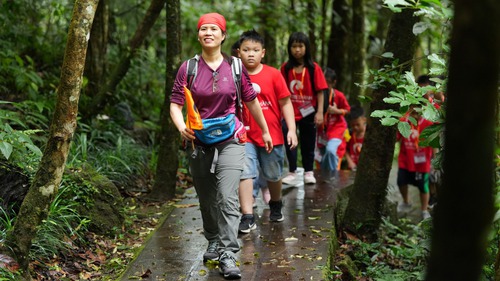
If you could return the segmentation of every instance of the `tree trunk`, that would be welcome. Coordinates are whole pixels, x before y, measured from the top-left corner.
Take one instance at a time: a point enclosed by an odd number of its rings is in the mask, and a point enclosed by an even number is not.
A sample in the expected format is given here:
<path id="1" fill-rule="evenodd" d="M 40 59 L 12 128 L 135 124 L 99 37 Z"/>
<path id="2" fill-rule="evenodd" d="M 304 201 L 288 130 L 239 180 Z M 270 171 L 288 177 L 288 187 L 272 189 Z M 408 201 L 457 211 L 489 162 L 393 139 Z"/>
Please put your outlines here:
<path id="1" fill-rule="evenodd" d="M 350 57 L 352 73 L 352 79 L 350 89 L 348 92 L 348 99 L 351 106 L 355 105 L 359 105 L 358 96 L 362 95 L 362 88 L 356 84 L 364 84 L 365 65 L 364 60 L 365 62 L 365 17 L 364 0 L 353 0 L 353 17 L 352 32 L 351 57 Z"/>
<path id="2" fill-rule="evenodd" d="M 448 83 L 445 140 L 445 149 L 443 185 L 433 221 L 433 232 L 430 258 L 426 281 L 443 280 L 471 281 L 480 280 L 482 267 L 485 261 L 487 240 L 494 212 L 494 166 L 495 126 L 498 119 L 495 109 L 498 99 L 498 86 L 500 71 L 500 3 L 496 0 L 480 0 L 472 2 L 465 0 L 455 0 L 455 9 L 452 33 Z"/>
<path id="3" fill-rule="evenodd" d="M 82 82 L 88 39 L 97 5 L 98 0 L 77 0 L 74 7 L 61 73 L 60 84 L 58 90 L 56 106 L 50 129 L 50 135 L 38 170 L 31 186 L 22 204 L 13 229 L 7 235 L 2 253 L 11 254 L 19 262 L 21 269 L 27 270 L 29 262 L 29 251 L 32 244 L 32 240 L 36 235 L 37 228 L 48 215 L 48 208 L 57 193 L 65 167 L 71 141 L 77 124 L 78 104 Z"/>
<path id="4" fill-rule="evenodd" d="M 347 96 L 350 94 L 346 91 L 350 89 L 351 73 L 348 63 L 348 56 L 349 52 L 348 48 L 349 44 L 349 39 L 347 31 L 351 29 L 351 17 L 349 0 L 333 0 L 333 5 L 330 36 L 328 42 L 328 66 L 336 71 L 338 77 L 337 88 L 344 92 Z"/>
<path id="5" fill-rule="evenodd" d="M 383 52 L 377 47 L 386 40 L 387 32 L 390 20 L 392 16 L 392 11 L 389 9 L 384 7 L 380 7 L 377 12 L 378 13 L 377 18 L 376 29 L 374 37 L 370 41 L 369 50 L 370 57 L 367 62 L 368 68 L 373 69 L 379 69 L 380 57 L 379 57 Z"/>
<path id="6" fill-rule="evenodd" d="M 163 201 L 171 199 L 175 196 L 176 182 L 176 175 L 178 167 L 178 152 L 180 143 L 180 135 L 170 117 L 169 107 L 170 103 L 170 96 L 178 67 L 181 62 L 180 53 L 181 55 L 180 0 L 167 0 L 167 13 L 166 28 L 168 36 L 166 51 L 166 73 L 165 96 L 161 114 L 161 131 L 159 145 L 159 150 L 155 181 L 152 192 L 147 196 L 147 200 Z"/>
<path id="7" fill-rule="evenodd" d="M 277 53 L 277 45 L 276 40 L 274 36 L 278 27 L 277 17 L 274 15 L 277 10 L 277 5 L 276 0 L 261 0 L 260 8 L 261 14 L 260 19 L 263 30 L 262 34 L 265 42 L 266 54 L 263 60 L 265 63 L 271 66 L 279 67 L 279 63 Z"/>
<path id="8" fill-rule="evenodd" d="M 392 164 L 396 137 L 396 127 L 383 126 L 377 118 L 369 117 L 367 127 L 366 134 L 353 188 L 342 226 L 345 229 L 364 237 L 375 239 L 375 234 L 381 222 L 381 211 L 386 198 L 388 179 Z M 407 9 L 400 13 L 394 15 L 391 21 L 387 40 L 385 46 L 385 51 L 394 53 L 394 58 L 398 59 L 400 63 L 412 61 L 416 46 L 416 39 L 411 30 L 417 19 L 413 14 L 412 10 Z M 377 110 L 397 109 L 394 105 L 388 104 L 383 101 L 390 91 L 396 90 L 395 86 L 386 82 L 383 87 L 373 93 L 370 112 Z M 398 70 L 402 73 L 411 70 L 411 63 L 406 63 Z M 390 65 L 391 61 L 383 60 L 381 65 Z"/>
<path id="9" fill-rule="evenodd" d="M 317 9 L 316 7 L 315 0 L 308 0 L 306 4 L 307 10 L 307 20 L 309 28 L 308 31 L 308 35 L 310 42 L 310 49 L 312 57 L 312 59 L 316 62 L 318 61 L 318 57 L 316 39 L 315 30 L 316 32 L 316 26 L 315 21 L 317 13 Z"/>
<path id="10" fill-rule="evenodd" d="M 88 108 L 85 109 L 86 117 L 89 118 L 96 115 L 105 108 L 105 106 L 111 102 L 115 101 L 115 93 L 116 88 L 123 78 L 129 69 L 132 58 L 133 58 L 159 16 L 161 11 L 165 5 L 166 0 L 152 0 L 150 5 L 141 23 L 135 32 L 134 36 L 130 39 L 128 48 L 126 52 L 122 57 L 118 65 L 110 76 L 110 80 L 105 86 L 101 87 L 97 95 L 93 99 Z"/>
<path id="11" fill-rule="evenodd" d="M 321 18 L 320 35 L 321 49 L 320 56 L 318 61 L 321 67 L 326 65 L 326 53 L 327 47 L 326 32 L 328 4 L 328 0 L 321 0 Z"/>
<path id="12" fill-rule="evenodd" d="M 109 33 L 108 34 L 109 12 L 109 7 L 108 0 L 99 0 L 99 2 L 93 24 L 89 41 L 84 75 L 88 78 L 88 83 L 84 91 L 85 95 L 91 100 L 99 91 L 100 87 L 105 83 L 104 78 L 106 75 L 106 58 Z M 81 104 L 82 108 L 85 105 Z"/>

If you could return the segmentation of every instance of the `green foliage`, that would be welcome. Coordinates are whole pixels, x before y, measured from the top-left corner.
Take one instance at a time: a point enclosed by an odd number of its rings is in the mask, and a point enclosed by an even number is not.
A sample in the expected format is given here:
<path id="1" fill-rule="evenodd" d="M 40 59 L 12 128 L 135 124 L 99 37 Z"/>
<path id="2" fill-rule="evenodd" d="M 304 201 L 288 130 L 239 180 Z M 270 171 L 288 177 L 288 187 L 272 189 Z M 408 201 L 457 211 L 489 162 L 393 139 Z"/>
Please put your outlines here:
<path id="1" fill-rule="evenodd" d="M 348 242 L 352 247 L 349 253 L 356 264 L 364 273 L 368 280 L 390 281 L 397 280 L 405 281 L 410 280 L 424 280 L 423 276 L 426 259 L 429 253 L 430 247 L 430 222 L 425 221 L 418 225 L 414 225 L 406 221 L 402 220 L 400 225 L 393 225 L 389 221 L 384 220 L 380 230 L 380 241 L 373 243 L 367 243 L 357 240 L 351 240 Z"/>
<path id="2" fill-rule="evenodd" d="M 4 268 L 0 268 L 0 281 L 13 281 L 22 280 L 21 277 L 23 273 L 22 272 L 22 271 L 11 272 L 11 271 Z"/>
<path id="3" fill-rule="evenodd" d="M 371 113 L 371 117 L 380 118 L 381 122 L 384 126 L 390 126 L 397 125 L 399 131 L 404 137 L 408 137 L 411 132 L 410 125 L 405 121 L 408 117 L 412 123 L 416 125 L 416 120 L 409 116 L 408 112 L 411 106 L 416 111 L 420 112 L 425 119 L 438 123 L 443 123 L 444 119 L 444 112 L 436 108 L 424 95 L 430 91 L 436 91 L 437 86 L 429 86 L 421 87 L 416 83 L 414 75 L 409 71 L 402 75 L 397 71 L 398 68 L 397 61 L 390 67 L 386 67 L 372 72 L 374 75 L 374 81 L 369 87 L 377 88 L 386 82 L 395 85 L 397 90 L 389 92 L 389 97 L 384 98 L 384 102 L 391 104 L 395 104 L 399 105 L 399 111 L 389 110 L 376 110 Z M 439 133 L 436 134 L 436 129 L 432 128 L 432 133 L 429 133 L 425 136 L 435 138 L 426 140 L 428 144 L 439 144 Z"/>
<path id="4" fill-rule="evenodd" d="M 495 280 L 495 263 L 497 258 L 497 254 L 499 250 L 500 240 L 500 147 L 496 147 L 496 152 L 497 158 L 495 159 L 496 169 L 495 207 L 496 212 L 488 240 L 488 246 L 486 250 L 486 261 L 483 267 L 483 276 L 488 280 Z"/>
<path id="5" fill-rule="evenodd" d="M 57 255 L 61 252 L 68 251 L 74 247 L 79 243 L 85 243 L 84 234 L 87 226 L 90 221 L 86 218 L 82 218 L 76 211 L 77 202 L 74 197 L 67 197 L 66 193 L 82 187 L 69 184 L 61 186 L 58 193 L 49 208 L 48 216 L 39 227 L 36 237 L 33 242 L 32 248 L 30 252 L 31 259 L 38 260 L 49 259 Z"/>
<path id="6" fill-rule="evenodd" d="M 68 160 L 68 167 L 73 168 L 77 168 L 84 164 L 94 167 L 98 173 L 106 176 L 111 180 L 119 187 L 129 186 L 135 184 L 135 179 L 140 176 L 147 177 L 151 169 L 148 168 L 151 155 L 151 150 L 150 148 L 138 143 L 119 126 L 111 120 L 98 120 L 91 126 L 80 124 L 78 131 L 74 140 L 71 145 Z"/>
<path id="7" fill-rule="evenodd" d="M 30 130 L 20 131 L 12 129 L 9 124 L 2 124 L 0 127 L 0 148 L 1 156 L 10 162 L 16 164 L 26 172 L 33 173 L 36 168 L 36 163 L 38 163 L 41 158 L 42 154 L 41 150 L 31 141 L 30 135 L 40 132 L 40 130 Z"/>

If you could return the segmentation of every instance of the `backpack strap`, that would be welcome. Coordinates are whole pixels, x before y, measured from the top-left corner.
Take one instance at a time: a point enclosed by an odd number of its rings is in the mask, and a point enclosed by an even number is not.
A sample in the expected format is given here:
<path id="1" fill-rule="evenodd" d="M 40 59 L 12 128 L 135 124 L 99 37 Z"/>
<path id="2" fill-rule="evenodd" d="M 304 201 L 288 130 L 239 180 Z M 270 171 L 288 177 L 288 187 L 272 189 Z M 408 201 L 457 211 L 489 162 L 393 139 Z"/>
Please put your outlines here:
<path id="1" fill-rule="evenodd" d="M 237 115 L 241 122 L 242 120 L 243 114 L 243 106 L 241 96 L 241 89 L 242 85 L 241 81 L 242 71 L 242 63 L 241 59 L 233 56 L 232 59 L 231 66 L 233 78 L 236 88 L 237 100 L 236 98 Z"/>
<path id="2" fill-rule="evenodd" d="M 190 90 L 191 88 L 191 87 L 195 78 L 196 78 L 198 65 L 199 57 L 200 56 L 196 55 L 195 56 L 187 61 L 187 81 L 186 85 Z"/>

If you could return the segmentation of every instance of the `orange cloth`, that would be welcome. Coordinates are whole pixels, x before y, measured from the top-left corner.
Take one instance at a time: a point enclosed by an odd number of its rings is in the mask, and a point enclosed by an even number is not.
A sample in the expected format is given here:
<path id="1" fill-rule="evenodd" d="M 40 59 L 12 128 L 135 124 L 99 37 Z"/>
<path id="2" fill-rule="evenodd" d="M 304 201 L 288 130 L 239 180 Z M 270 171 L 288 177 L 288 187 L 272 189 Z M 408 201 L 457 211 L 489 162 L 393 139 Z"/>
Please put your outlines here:
<path id="1" fill-rule="evenodd" d="M 192 95 L 189 89 L 185 86 L 184 87 L 184 92 L 186 100 L 187 110 L 187 115 L 186 119 L 187 127 L 194 130 L 199 130 L 203 129 L 203 125 L 201 117 L 192 97 Z"/>

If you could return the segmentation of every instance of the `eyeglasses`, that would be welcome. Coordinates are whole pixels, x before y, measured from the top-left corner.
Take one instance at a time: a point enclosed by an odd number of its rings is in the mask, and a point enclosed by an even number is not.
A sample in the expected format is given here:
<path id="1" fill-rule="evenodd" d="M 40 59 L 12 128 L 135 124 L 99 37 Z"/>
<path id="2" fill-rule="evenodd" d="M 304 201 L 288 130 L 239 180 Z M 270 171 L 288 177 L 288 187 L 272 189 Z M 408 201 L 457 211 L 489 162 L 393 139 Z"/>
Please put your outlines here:
<path id="1" fill-rule="evenodd" d="M 219 73 L 216 71 L 214 71 L 213 74 L 213 79 L 212 92 L 214 93 L 218 90 L 217 83 L 219 79 L 218 76 Z"/>

